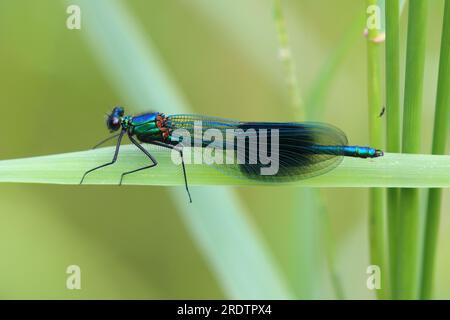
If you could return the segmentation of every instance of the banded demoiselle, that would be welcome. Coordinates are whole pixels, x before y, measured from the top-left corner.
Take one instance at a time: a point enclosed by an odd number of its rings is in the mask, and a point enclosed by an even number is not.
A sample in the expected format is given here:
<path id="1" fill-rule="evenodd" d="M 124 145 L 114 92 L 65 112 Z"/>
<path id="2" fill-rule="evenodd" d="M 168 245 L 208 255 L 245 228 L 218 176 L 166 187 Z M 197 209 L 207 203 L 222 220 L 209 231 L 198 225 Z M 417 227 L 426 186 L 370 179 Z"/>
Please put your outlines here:
<path id="1" fill-rule="evenodd" d="M 348 146 L 346 135 L 339 129 L 329 124 L 312 122 L 245 122 L 206 116 L 186 114 L 182 115 L 167 115 L 157 112 L 149 112 L 133 116 L 129 115 L 124 116 L 124 109 L 116 106 L 107 117 L 106 124 L 111 133 L 121 130 L 99 143 L 94 148 L 113 138 L 118 138 L 113 158 L 110 162 L 91 169 L 85 172 L 80 182 L 81 185 L 87 174 L 98 169 L 114 164 L 117 159 L 122 139 L 125 134 L 136 147 L 148 157 L 151 163 L 146 166 L 122 173 L 119 184 L 122 184 L 123 176 L 156 166 L 158 162 L 140 143 L 152 144 L 176 151 L 181 157 L 185 188 L 192 203 L 188 186 L 183 149 L 187 147 L 196 146 L 203 148 L 215 148 L 215 150 L 232 151 L 231 156 L 233 161 L 225 161 L 225 163 L 214 163 L 214 167 L 227 174 L 238 178 L 253 179 L 273 183 L 304 179 L 323 174 L 335 168 L 342 160 L 344 156 L 362 158 L 375 158 L 383 155 L 382 151 L 374 148 L 361 146 Z M 261 149 L 270 150 L 270 157 L 277 160 L 277 171 L 273 174 L 261 174 L 262 169 L 268 166 L 267 161 L 263 161 Z M 191 137 L 190 144 L 186 144 L 186 134 Z M 213 139 L 211 134 L 207 135 L 208 130 L 216 133 Z M 267 138 L 267 132 L 276 133 Z M 228 135 L 231 130 L 234 135 Z M 245 144 L 239 144 L 239 139 Z M 180 136 L 179 132 L 185 133 Z M 258 146 L 253 145 L 257 142 Z M 218 139 L 220 135 L 222 140 Z"/>

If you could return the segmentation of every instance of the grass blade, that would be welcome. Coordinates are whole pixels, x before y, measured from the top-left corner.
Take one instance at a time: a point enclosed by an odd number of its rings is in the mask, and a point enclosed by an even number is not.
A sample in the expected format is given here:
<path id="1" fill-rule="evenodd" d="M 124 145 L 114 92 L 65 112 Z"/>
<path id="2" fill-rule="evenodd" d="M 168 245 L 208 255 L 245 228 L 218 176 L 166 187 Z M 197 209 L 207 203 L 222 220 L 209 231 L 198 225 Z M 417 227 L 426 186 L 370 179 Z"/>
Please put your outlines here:
<path id="1" fill-rule="evenodd" d="M 295 205 L 292 218 L 292 249 L 291 276 L 295 292 L 299 298 L 317 298 L 317 281 L 311 276 L 320 264 L 319 246 L 324 246 L 327 263 L 331 276 L 331 283 L 338 299 L 344 299 L 344 294 L 340 279 L 334 263 L 334 243 L 329 224 L 329 218 L 320 193 L 316 190 L 302 188 L 295 191 L 297 196 L 294 202 Z M 338 68 L 352 44 L 358 38 L 362 17 L 358 16 L 339 42 L 337 48 L 332 51 L 312 85 L 306 99 L 307 103 L 303 104 L 297 82 L 296 71 L 291 52 L 281 0 L 274 0 L 274 17 L 278 37 L 279 55 L 283 62 L 286 81 L 290 90 L 292 112 L 296 121 L 300 121 L 321 118 L 324 108 L 323 102 Z"/>
<path id="2" fill-rule="evenodd" d="M 386 108 L 387 130 L 387 141 L 386 150 L 389 152 L 400 152 L 401 148 L 400 103 L 400 5 L 399 1 L 387 1 L 386 6 Z M 399 220 L 399 190 L 390 188 L 387 191 L 388 233 L 391 293 L 393 297 L 397 295 L 397 291 L 394 279 L 399 278 L 396 272 L 397 268 L 397 260 Z"/>
<path id="3" fill-rule="evenodd" d="M 318 191 L 305 188 L 296 188 L 292 196 L 294 204 L 290 214 L 290 222 L 291 227 L 289 231 L 290 239 L 289 243 L 290 261 L 289 276 L 292 282 L 292 289 L 297 298 L 302 299 L 313 299 L 317 298 L 318 292 L 318 277 L 315 272 L 318 268 L 320 264 L 320 250 L 317 250 L 317 245 L 320 241 L 319 217 L 318 210 L 320 203 Z M 282 0 L 273 0 L 274 20 L 278 38 L 278 54 L 284 68 L 285 81 L 291 98 L 290 108 L 294 117 L 294 121 L 301 121 L 305 120 L 305 113 L 307 114 L 300 91 L 295 64 L 293 59 L 282 6 Z"/>
<path id="4" fill-rule="evenodd" d="M 367 41 L 368 83 L 369 125 L 370 146 L 377 148 L 382 149 L 383 143 L 382 121 L 379 115 L 382 107 L 381 96 L 381 44 L 378 40 L 382 33 L 376 28 L 369 28 L 368 32 Z M 381 270 L 382 274 L 388 274 L 385 259 L 385 233 L 384 190 L 377 188 L 369 189 L 369 236 L 371 260 L 371 264 L 379 266 Z M 383 275 L 381 289 L 376 291 L 379 299 L 386 299 L 388 291 L 387 286 L 386 276 Z M 368 8 L 372 6 L 378 6 L 378 0 L 368 0 L 366 3 Z"/>
<path id="5" fill-rule="evenodd" d="M 450 188 L 450 156 L 432 155 L 388 154 L 383 157 L 371 160 L 352 158 L 345 158 L 343 163 L 329 173 L 316 177 L 291 183 L 282 184 L 288 186 L 323 187 L 392 187 L 417 188 Z M 97 165 L 110 161 L 114 148 L 110 147 L 96 150 L 29 158 L 0 161 L 0 182 L 34 183 L 78 184 L 84 172 Z M 124 180 L 124 184 L 139 185 L 180 186 L 184 185 L 180 166 L 174 165 L 169 152 L 149 145 L 148 150 L 158 158 L 158 166 L 153 169 L 131 175 Z M 122 172 L 141 166 L 146 162 L 145 156 L 137 153 L 133 145 L 123 145 L 117 164 L 86 176 L 85 184 L 106 184 L 117 185 Z M 261 182 L 243 179 L 237 179 L 223 174 L 207 165 L 187 165 L 188 177 L 191 185 L 268 185 Z"/>
<path id="6" fill-rule="evenodd" d="M 316 245 L 319 241 L 318 232 L 318 216 L 317 212 L 318 202 L 318 196 L 317 191 L 304 188 L 296 188 L 292 196 L 294 205 L 290 213 L 290 222 L 291 227 L 289 231 L 290 238 L 289 245 L 290 260 L 289 277 L 292 283 L 292 289 L 297 298 L 302 299 L 312 299 L 317 298 L 317 277 L 313 277 L 320 263 L 320 259 Z M 278 55 L 283 65 L 286 86 L 287 86 L 291 102 L 289 106 L 294 116 L 294 121 L 301 121 L 305 119 L 305 108 L 301 94 L 291 50 L 281 0 L 273 0 L 274 19 L 278 40 Z"/>
<path id="7" fill-rule="evenodd" d="M 286 83 L 289 90 L 289 95 L 291 98 L 291 105 L 294 112 L 294 117 L 298 120 L 304 120 L 304 109 L 297 78 L 295 65 L 291 56 L 292 54 L 289 43 L 289 39 L 283 14 L 281 0 L 274 0 L 274 18 L 277 30 L 279 50 L 279 57 L 283 64 Z"/>
<path id="8" fill-rule="evenodd" d="M 444 154 L 446 145 L 448 138 L 448 120 L 450 117 L 450 19 L 450 1 L 446 0 L 445 4 L 441 43 L 440 61 L 437 91 L 435 116 L 434 121 L 433 143 L 432 154 Z M 430 189 L 428 197 L 424 246 L 424 253 L 422 259 L 422 275 L 420 296 L 423 300 L 432 298 L 433 279 L 435 259 L 436 246 L 439 228 L 441 200 L 442 189 Z"/>
<path id="9" fill-rule="evenodd" d="M 196 205 L 188 204 L 185 191 L 178 187 L 176 193 L 178 200 L 177 205 L 182 213 L 182 217 L 206 258 L 207 262 L 215 272 L 227 297 L 231 299 L 240 299 L 244 297 L 248 299 L 291 299 L 290 291 L 277 271 L 277 266 L 267 250 L 262 250 L 261 246 L 264 242 L 252 220 L 245 214 L 234 215 L 233 212 L 245 212 L 243 206 L 240 201 L 229 202 L 225 205 L 218 205 L 212 210 L 210 204 L 203 199 L 216 199 L 218 192 L 223 196 L 223 200 L 235 197 L 234 192 L 228 188 L 196 187 L 194 193 L 198 195 L 193 200 Z M 248 239 L 250 233 L 252 238 Z M 237 262 L 232 261 L 238 258 Z"/>
<path id="10" fill-rule="evenodd" d="M 425 62 L 427 10 L 428 0 L 415 0 L 409 2 L 407 45 L 404 108 L 402 142 L 402 153 L 420 153 L 421 125 L 423 86 L 424 66 Z M 418 299 L 419 267 L 419 261 L 421 248 L 420 243 L 420 214 L 419 189 L 402 189 L 401 194 L 400 208 L 401 216 L 401 224 L 398 254 L 399 254 L 399 275 L 397 287 L 399 292 L 398 297 L 402 299 Z"/>

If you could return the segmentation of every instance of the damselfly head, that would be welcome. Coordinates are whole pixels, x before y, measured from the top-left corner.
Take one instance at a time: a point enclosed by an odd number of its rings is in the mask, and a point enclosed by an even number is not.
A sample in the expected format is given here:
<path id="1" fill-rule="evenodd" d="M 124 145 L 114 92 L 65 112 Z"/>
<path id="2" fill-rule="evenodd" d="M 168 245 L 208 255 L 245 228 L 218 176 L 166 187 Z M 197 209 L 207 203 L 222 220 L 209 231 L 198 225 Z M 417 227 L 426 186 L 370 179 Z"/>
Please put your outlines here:
<path id="1" fill-rule="evenodd" d="M 112 110 L 111 114 L 108 115 L 106 122 L 108 129 L 112 132 L 116 131 L 120 129 L 121 125 L 122 118 L 124 114 L 124 110 L 122 107 L 118 106 Z"/>

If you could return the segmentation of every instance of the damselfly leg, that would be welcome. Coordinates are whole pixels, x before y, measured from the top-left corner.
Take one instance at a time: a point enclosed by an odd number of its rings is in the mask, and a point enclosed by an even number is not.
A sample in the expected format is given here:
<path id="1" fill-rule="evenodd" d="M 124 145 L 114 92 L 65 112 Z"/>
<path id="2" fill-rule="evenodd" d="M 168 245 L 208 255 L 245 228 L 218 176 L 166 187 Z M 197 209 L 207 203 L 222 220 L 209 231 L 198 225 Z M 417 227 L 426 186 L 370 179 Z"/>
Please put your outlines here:
<path id="1" fill-rule="evenodd" d="M 80 184 L 82 184 L 87 174 L 99 169 L 113 164 L 116 162 L 118 155 L 122 139 L 126 131 L 124 130 L 122 130 L 119 135 L 118 138 L 115 151 L 113 158 L 111 162 L 107 163 L 91 169 L 85 172 L 80 182 Z"/>
<path id="2" fill-rule="evenodd" d="M 181 159 L 182 168 L 184 177 L 185 187 L 186 190 L 189 197 L 190 203 L 192 203 L 192 200 L 188 186 L 188 184 L 185 166 L 183 152 L 182 147 L 181 149 L 178 147 L 173 145 L 158 141 L 152 141 L 151 144 L 157 145 L 163 147 L 174 150 L 178 151 L 180 155 Z"/>
<path id="3" fill-rule="evenodd" d="M 128 136 L 131 142 L 145 154 L 153 163 L 150 165 L 146 166 L 130 171 L 122 173 L 119 185 L 122 185 L 122 181 L 125 175 L 126 175 L 137 172 L 143 170 L 151 168 L 157 165 L 158 163 L 156 159 L 143 147 L 129 134 L 128 135 Z"/>

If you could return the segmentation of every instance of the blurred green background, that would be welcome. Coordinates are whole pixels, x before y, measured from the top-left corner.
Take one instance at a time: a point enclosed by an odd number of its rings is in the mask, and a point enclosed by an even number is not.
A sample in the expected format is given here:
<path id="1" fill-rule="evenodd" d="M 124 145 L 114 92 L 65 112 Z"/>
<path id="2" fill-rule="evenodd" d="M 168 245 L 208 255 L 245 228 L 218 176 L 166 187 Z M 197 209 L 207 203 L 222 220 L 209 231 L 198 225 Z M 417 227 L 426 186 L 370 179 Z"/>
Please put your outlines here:
<path id="1" fill-rule="evenodd" d="M 216 195 L 232 193 L 237 205 L 211 200 L 203 188 L 191 187 L 194 200 L 202 205 L 190 207 L 181 189 L 157 187 L 76 186 L 1 184 L 0 189 L 0 298 L 274 298 L 334 298 L 325 239 L 332 233 L 335 269 L 347 298 L 372 298 L 375 294 L 366 287 L 366 269 L 369 264 L 367 221 L 367 189 L 327 189 L 320 192 L 330 225 L 330 229 L 322 228 L 323 221 L 310 216 L 316 214 L 307 191 L 283 187 L 240 187 L 233 190 L 214 186 Z M 28 0 L 0 0 L 0 103 L 2 114 L 0 158 L 7 159 L 68 152 L 87 149 L 108 134 L 104 124 L 104 113 L 120 103 L 131 113 L 155 109 L 154 105 L 132 105 L 120 91 L 101 55 L 114 55 L 128 50 L 119 40 L 111 50 L 99 54 L 89 41 L 89 26 L 83 18 L 95 19 L 96 15 L 82 1 Z M 158 1 L 130 0 L 122 3 L 120 13 L 130 17 L 144 44 L 150 43 L 159 56 L 159 62 L 192 108 L 189 112 L 247 120 L 289 121 L 293 116 L 289 108 L 289 96 L 280 62 L 271 1 L 249 0 L 202 0 Z M 285 0 L 283 5 L 301 92 L 306 96 L 319 75 L 343 41 L 349 41 L 343 56 L 330 72 L 330 88 L 320 93 L 324 114 L 315 119 L 331 123 L 344 130 L 353 145 L 366 145 L 368 140 L 366 76 L 366 44 L 360 28 L 355 31 L 355 23 L 365 12 L 364 2 L 357 0 Z M 429 153 L 438 59 L 442 11 L 442 1 L 430 1 L 430 19 L 425 88 L 423 153 Z M 223 224 L 228 214 L 242 217 L 269 267 L 250 271 L 243 264 L 241 277 L 231 279 L 226 271 L 233 268 L 233 275 L 240 274 L 240 256 L 222 252 L 231 248 L 233 223 Z M 450 298 L 450 256 L 449 191 L 445 190 L 437 258 L 436 298 Z M 230 239 L 223 238 L 221 243 L 204 245 L 190 217 L 197 214 L 208 214 L 216 228 L 230 228 Z M 258 273 L 264 283 L 266 270 L 273 272 L 284 293 L 269 292 L 273 286 L 245 281 L 247 272 Z M 71 264 L 80 265 L 82 290 L 66 290 L 66 268 Z M 66 29 L 67 9 L 68 4 L 79 4 L 81 8 L 81 30 Z M 99 20 L 105 30 L 118 21 Z M 124 77 L 132 88 L 138 79 Z M 217 257 L 220 267 L 210 259 L 213 254 Z M 253 247 L 242 243 L 243 251 Z M 218 205 L 223 208 L 216 220 Z"/>

